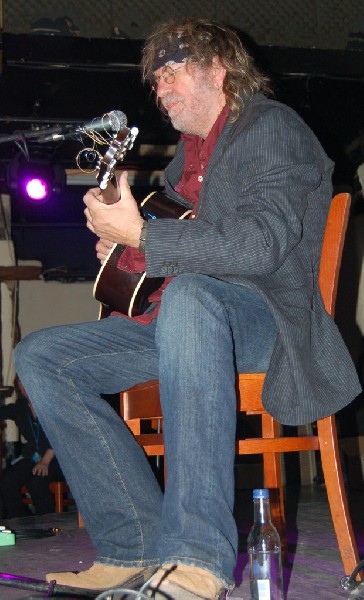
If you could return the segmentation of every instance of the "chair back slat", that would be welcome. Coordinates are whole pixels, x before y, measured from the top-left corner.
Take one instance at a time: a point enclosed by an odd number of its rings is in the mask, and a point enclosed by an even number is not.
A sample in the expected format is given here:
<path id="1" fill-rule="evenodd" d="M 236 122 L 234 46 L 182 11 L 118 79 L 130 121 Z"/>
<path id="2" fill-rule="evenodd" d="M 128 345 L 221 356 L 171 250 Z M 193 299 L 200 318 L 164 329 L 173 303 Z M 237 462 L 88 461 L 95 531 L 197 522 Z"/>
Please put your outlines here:
<path id="1" fill-rule="evenodd" d="M 351 197 L 349 193 L 341 193 L 334 196 L 331 204 L 325 229 L 320 261 L 319 278 L 319 284 L 325 308 L 328 313 L 333 317 L 335 312 L 335 307 L 341 261 L 350 209 Z"/>

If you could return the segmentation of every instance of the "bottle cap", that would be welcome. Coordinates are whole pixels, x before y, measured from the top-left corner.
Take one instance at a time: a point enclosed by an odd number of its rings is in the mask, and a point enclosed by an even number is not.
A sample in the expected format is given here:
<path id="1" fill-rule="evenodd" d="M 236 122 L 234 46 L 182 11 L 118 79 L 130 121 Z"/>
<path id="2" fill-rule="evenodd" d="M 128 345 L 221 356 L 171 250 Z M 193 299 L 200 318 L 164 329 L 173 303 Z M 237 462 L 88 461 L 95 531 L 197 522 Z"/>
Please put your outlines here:
<path id="1" fill-rule="evenodd" d="M 259 498 L 265 499 L 269 499 L 269 490 L 267 489 L 254 489 L 253 492 L 253 499 L 261 499 Z"/>

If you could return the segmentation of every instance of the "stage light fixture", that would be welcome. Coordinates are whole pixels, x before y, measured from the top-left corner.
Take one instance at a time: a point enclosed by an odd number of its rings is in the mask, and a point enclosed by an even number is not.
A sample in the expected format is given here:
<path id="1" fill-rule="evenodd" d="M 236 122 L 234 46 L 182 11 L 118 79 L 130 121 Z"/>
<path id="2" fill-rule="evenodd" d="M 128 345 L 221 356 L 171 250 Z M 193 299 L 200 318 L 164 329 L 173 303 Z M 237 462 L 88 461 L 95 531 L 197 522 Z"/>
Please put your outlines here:
<path id="1" fill-rule="evenodd" d="M 65 185 L 66 181 L 66 177 L 64 169 L 57 163 L 53 163 L 49 158 L 35 155 L 28 158 L 21 153 L 13 158 L 8 167 L 8 187 L 10 192 L 23 200 L 33 203 L 44 203 L 48 201 L 52 195 L 60 193 Z"/>
<path id="2" fill-rule="evenodd" d="M 48 180 L 39 176 L 31 175 L 24 180 L 21 185 L 25 186 L 24 187 L 24 193 L 26 193 L 30 200 L 37 202 L 41 202 L 47 200 L 49 197 L 51 192 L 51 188 Z"/>

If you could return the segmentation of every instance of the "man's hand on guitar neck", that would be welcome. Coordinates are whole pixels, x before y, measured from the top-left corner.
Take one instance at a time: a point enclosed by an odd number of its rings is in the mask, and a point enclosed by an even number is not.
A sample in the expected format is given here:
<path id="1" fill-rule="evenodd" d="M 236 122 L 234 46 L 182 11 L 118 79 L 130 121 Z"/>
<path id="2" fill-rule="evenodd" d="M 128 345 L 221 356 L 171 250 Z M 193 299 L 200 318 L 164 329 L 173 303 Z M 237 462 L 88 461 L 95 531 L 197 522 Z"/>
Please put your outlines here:
<path id="1" fill-rule="evenodd" d="M 102 191 L 98 188 L 93 188 L 88 191 L 83 198 L 86 208 L 84 212 L 87 220 L 87 227 L 100 238 L 131 247 L 138 248 L 140 243 L 140 236 L 144 220 L 140 214 L 138 206 L 131 192 L 127 179 L 127 173 L 125 170 L 121 175 L 119 180 L 120 198 L 118 202 L 111 204 L 106 204 L 102 202 Z"/>

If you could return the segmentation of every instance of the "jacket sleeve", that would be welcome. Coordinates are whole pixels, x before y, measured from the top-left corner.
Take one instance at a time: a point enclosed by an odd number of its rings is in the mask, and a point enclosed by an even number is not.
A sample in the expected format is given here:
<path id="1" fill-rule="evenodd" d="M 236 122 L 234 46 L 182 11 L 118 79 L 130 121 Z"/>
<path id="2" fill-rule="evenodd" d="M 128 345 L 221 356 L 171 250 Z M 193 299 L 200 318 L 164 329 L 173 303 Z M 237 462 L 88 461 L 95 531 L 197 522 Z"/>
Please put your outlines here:
<path id="1" fill-rule="evenodd" d="M 301 242 L 304 215 L 307 207 L 309 194 L 320 186 L 323 177 L 331 178 L 332 163 L 328 160 L 313 133 L 299 117 L 290 111 L 275 107 L 266 112 L 222 150 L 218 158 L 211 156 L 200 197 L 197 219 L 191 220 L 160 219 L 149 223 L 146 251 L 147 275 L 151 277 L 173 275 L 188 272 L 197 272 L 213 276 L 265 274 L 274 272 L 282 265 L 288 254 Z"/>

